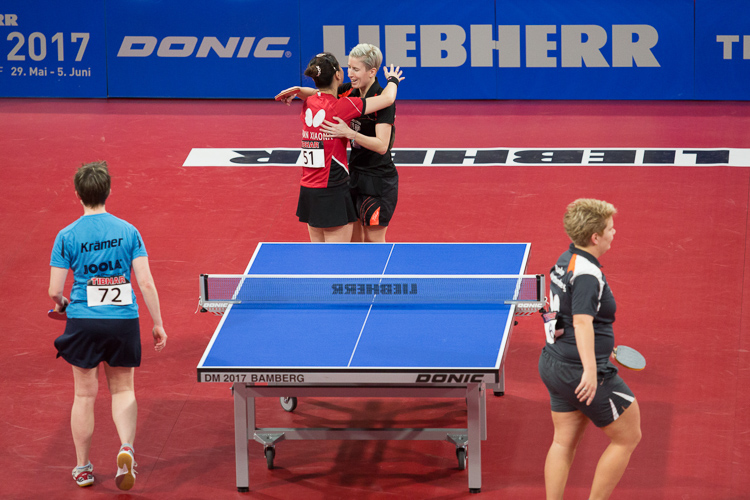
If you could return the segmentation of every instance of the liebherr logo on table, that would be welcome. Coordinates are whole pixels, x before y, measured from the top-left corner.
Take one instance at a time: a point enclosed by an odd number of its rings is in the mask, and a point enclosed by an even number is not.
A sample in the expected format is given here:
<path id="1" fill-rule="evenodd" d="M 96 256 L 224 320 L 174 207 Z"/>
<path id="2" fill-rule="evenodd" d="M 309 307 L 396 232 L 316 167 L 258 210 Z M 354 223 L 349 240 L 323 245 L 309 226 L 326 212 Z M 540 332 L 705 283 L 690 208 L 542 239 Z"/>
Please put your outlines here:
<path id="1" fill-rule="evenodd" d="M 418 288 L 417 283 L 391 283 L 387 284 L 377 283 L 341 283 L 337 284 L 332 284 L 332 295 L 414 295 L 418 294 Z"/>

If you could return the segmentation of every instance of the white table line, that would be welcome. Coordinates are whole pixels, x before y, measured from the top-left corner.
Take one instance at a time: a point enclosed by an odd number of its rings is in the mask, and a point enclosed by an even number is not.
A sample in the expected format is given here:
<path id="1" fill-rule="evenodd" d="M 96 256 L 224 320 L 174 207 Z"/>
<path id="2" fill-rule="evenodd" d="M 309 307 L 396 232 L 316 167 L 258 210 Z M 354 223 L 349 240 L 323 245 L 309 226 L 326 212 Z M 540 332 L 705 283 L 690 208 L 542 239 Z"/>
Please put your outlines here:
<path id="1" fill-rule="evenodd" d="M 347 367 L 351 367 L 352 362 L 362 335 L 368 320 L 371 311 L 375 301 L 377 297 L 377 294 L 375 294 L 369 307 L 367 314 L 360 331 L 356 342 L 350 357 Z M 390 251 L 381 275 L 381 283 L 382 281 L 382 276 L 384 276 L 394 249 L 396 244 L 392 244 Z"/>

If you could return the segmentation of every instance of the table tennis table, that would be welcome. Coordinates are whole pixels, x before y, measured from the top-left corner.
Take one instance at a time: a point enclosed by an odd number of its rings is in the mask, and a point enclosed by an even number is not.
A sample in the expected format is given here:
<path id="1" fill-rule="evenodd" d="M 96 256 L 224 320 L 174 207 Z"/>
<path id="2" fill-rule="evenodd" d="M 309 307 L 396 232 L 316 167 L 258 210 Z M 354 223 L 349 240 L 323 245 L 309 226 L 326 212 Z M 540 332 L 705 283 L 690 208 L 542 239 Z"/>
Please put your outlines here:
<path id="1" fill-rule="evenodd" d="M 504 364 L 518 303 L 412 303 L 409 295 L 417 293 L 416 285 L 403 277 L 404 284 L 389 287 L 367 303 L 229 303 L 197 367 L 198 382 L 232 383 L 234 402 L 236 480 L 238 492 L 249 491 L 249 440 L 261 442 L 268 469 L 272 469 L 278 441 L 293 439 L 370 440 L 374 439 L 447 440 L 455 445 L 459 469 L 468 468 L 468 482 L 471 493 L 481 491 L 481 441 L 487 438 L 485 392 L 491 388 L 498 395 L 504 392 Z M 351 275 L 377 277 L 431 276 L 524 275 L 530 251 L 530 243 L 259 243 L 243 276 L 309 276 Z M 366 428 L 256 428 L 255 405 L 256 397 L 279 397 L 286 411 L 293 410 L 299 397 L 461 398 L 467 402 L 467 428 L 410 428 L 396 429 Z M 379 302 L 384 291 L 393 295 L 402 294 L 405 302 Z M 212 301 L 205 288 L 205 275 L 201 275 L 201 300 Z M 535 300 L 544 300 L 543 276 L 537 276 L 541 281 Z M 346 291 L 366 290 L 363 283 Z"/>

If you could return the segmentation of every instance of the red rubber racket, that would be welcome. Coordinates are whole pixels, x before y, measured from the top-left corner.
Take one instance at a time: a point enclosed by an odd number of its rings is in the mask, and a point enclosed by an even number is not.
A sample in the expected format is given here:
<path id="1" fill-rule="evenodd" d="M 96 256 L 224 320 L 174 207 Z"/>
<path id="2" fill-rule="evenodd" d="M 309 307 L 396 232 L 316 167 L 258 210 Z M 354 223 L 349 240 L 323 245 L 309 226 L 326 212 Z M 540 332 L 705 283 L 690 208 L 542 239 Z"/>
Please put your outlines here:
<path id="1" fill-rule="evenodd" d="M 50 319 L 59 320 L 65 320 L 67 319 L 67 315 L 65 311 L 67 305 L 66 303 L 66 307 L 62 309 L 62 310 L 58 312 L 53 309 L 49 310 L 47 314 Z"/>
<path id="2" fill-rule="evenodd" d="M 299 87 L 292 87 L 281 92 L 275 96 L 275 101 L 284 101 L 288 104 L 290 102 L 296 97 L 299 92 Z"/>

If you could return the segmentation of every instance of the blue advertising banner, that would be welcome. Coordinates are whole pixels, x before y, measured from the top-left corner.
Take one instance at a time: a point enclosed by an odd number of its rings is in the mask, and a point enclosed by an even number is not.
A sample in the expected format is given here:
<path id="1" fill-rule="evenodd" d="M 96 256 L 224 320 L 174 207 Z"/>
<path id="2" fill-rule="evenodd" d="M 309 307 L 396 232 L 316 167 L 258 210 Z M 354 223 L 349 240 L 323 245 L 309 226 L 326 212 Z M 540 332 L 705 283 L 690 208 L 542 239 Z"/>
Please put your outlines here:
<path id="1" fill-rule="evenodd" d="M 285 87 L 314 84 L 302 75 L 309 59 L 321 51 L 332 52 L 346 69 L 348 52 L 361 41 L 379 45 L 384 55 L 384 64 L 401 66 L 407 79 L 399 90 L 399 99 L 750 99 L 750 3 L 746 0 L 632 0 L 628 3 L 615 0 L 474 0 L 470 2 L 435 0 L 429 4 L 399 0 L 385 0 L 368 12 L 294 0 L 282 9 L 263 0 L 110 0 L 106 2 L 35 0 L 5 0 L 0 7 L 0 96 L 17 97 L 269 98 Z"/>
<path id="2" fill-rule="evenodd" d="M 696 98 L 710 100 L 750 100 L 750 3 L 746 0 L 696 0 L 696 28 L 695 43 L 696 49 L 695 66 Z"/>
<path id="3" fill-rule="evenodd" d="M 499 67 L 498 98 L 506 99 L 693 99 L 693 0 L 632 0 L 627 2 L 592 0 L 527 0 L 523 2 L 512 0 L 497 0 L 497 27 L 493 29 L 496 52 L 492 58 Z"/>
<path id="4" fill-rule="evenodd" d="M 103 2 L 93 2 L 81 0 L 67 0 L 63 2 L 32 2 L 21 0 L 4 0 L 0 6 L 0 96 L 13 97 L 107 97 L 104 10 Z"/>
<path id="5" fill-rule="evenodd" d="M 166 0 L 145 2 L 141 0 L 108 0 L 107 5 L 107 55 L 109 71 L 109 96 L 116 97 L 238 98 L 272 98 L 279 89 L 280 82 L 289 82 L 293 86 L 299 79 L 299 0 L 287 1 L 281 10 L 277 4 L 261 0 L 215 0 L 209 3 L 199 0 Z"/>
<path id="6" fill-rule="evenodd" d="M 301 7 L 301 63 L 299 74 L 303 73 L 310 59 L 317 53 L 325 51 L 332 52 L 343 66 L 347 66 L 347 53 L 359 43 L 372 43 L 380 48 L 384 56 L 384 64 L 399 66 L 403 69 L 406 79 L 399 89 L 398 99 L 493 99 L 497 97 L 496 84 L 497 70 L 491 65 L 477 64 L 472 53 L 472 33 L 475 26 L 492 27 L 495 17 L 495 0 L 475 0 L 458 4 L 454 1 L 436 0 L 429 3 L 384 0 L 370 10 L 343 8 L 339 5 L 302 2 Z M 305 78 L 301 84 L 312 87 L 312 80 Z M 380 83 L 385 84 L 382 69 L 378 75 Z"/>

